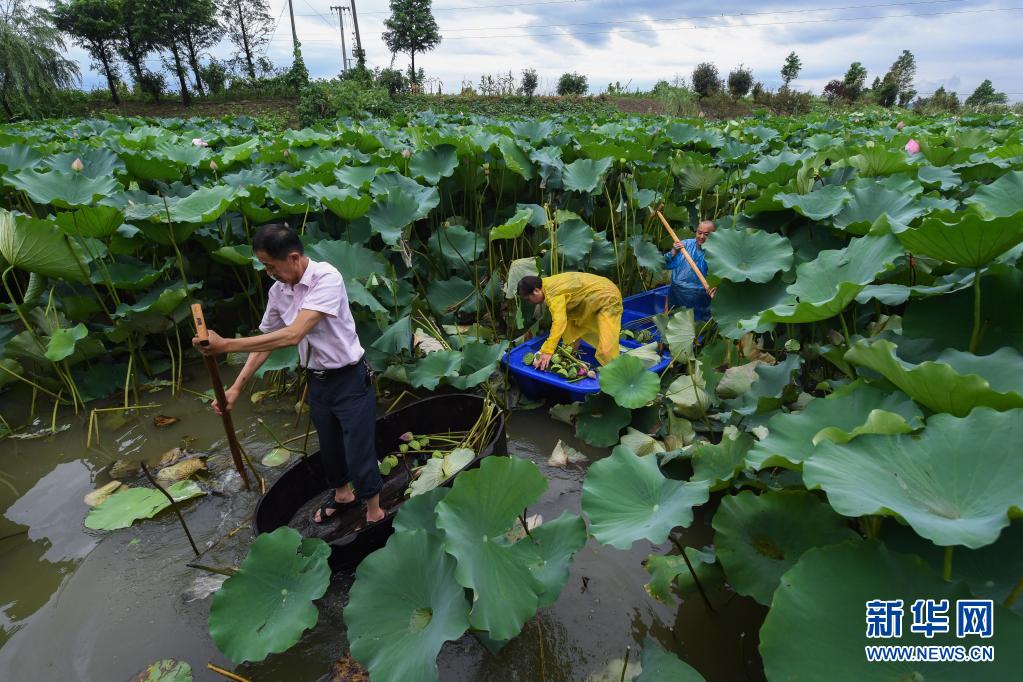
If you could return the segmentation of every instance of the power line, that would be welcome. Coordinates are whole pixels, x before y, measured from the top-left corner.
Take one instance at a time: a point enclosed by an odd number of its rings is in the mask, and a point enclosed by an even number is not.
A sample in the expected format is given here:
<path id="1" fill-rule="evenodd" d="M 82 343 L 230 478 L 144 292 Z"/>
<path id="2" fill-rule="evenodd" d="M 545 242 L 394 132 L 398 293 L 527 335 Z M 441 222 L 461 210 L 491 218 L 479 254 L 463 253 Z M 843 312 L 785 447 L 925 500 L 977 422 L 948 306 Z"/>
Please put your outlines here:
<path id="1" fill-rule="evenodd" d="M 595 0 L 549 0 L 542 1 L 515 3 L 508 3 L 485 5 L 455 6 L 451 7 L 436 7 L 432 8 L 433 12 L 444 11 L 473 11 L 485 9 L 512 8 L 528 6 L 553 5 L 574 4 L 581 2 L 591 2 Z M 380 11 L 362 12 L 362 14 L 370 14 L 375 15 L 390 14 L 389 10 L 387 11 Z"/>
<path id="2" fill-rule="evenodd" d="M 281 8 L 281 10 L 278 17 L 273 29 L 270 37 L 267 41 L 266 45 L 264 46 L 263 55 L 265 57 L 269 50 L 270 45 L 274 38 L 277 30 L 280 24 L 286 6 L 286 2 L 283 2 Z"/>
<path id="3" fill-rule="evenodd" d="M 961 2 L 965 0 L 924 0 L 920 1 L 886 3 L 829 7 L 753 12 L 721 13 L 716 14 L 672 17 L 651 17 L 631 20 L 627 19 L 604 21 L 570 23 L 553 25 L 549 27 L 560 27 L 636 23 L 695 20 L 771 15 L 792 14 L 812 12 L 837 11 L 856 9 L 879 8 L 955 3 Z M 486 30 L 504 30 L 507 26 L 492 26 L 488 27 L 480 27 L 449 29 L 440 28 L 444 33 Z"/>
<path id="4" fill-rule="evenodd" d="M 328 21 L 324 15 L 316 10 L 307 0 L 302 0 L 316 15 L 304 15 L 307 16 L 318 16 L 332 31 L 337 29 L 337 27 L 333 25 L 333 21 Z"/>
<path id="5" fill-rule="evenodd" d="M 1023 7 L 985 9 L 923 13 L 910 13 L 886 15 L 839 18 L 798 20 L 791 21 L 748 23 L 731 25 L 693 26 L 632 29 L 621 29 L 605 31 L 529 33 L 446 37 L 445 42 L 449 41 L 531 37 L 573 37 L 591 35 L 679 31 L 712 29 L 716 30 L 758 27 L 809 24 L 819 24 L 862 21 L 871 21 L 904 18 L 911 18 L 1005 12 L 1023 10 Z M 551 28 L 559 28 L 556 24 Z"/>

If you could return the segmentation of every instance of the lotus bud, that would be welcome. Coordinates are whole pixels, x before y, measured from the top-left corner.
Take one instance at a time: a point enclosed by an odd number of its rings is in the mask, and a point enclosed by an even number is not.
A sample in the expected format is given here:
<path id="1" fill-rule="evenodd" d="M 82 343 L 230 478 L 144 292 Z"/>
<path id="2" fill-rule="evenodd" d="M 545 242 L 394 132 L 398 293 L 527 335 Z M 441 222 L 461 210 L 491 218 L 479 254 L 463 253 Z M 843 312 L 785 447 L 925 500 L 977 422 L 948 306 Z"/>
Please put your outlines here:
<path id="1" fill-rule="evenodd" d="M 620 165 L 626 165 L 627 161 L 625 158 L 620 157 L 619 160 Z"/>
<path id="2" fill-rule="evenodd" d="M 660 129 L 659 127 L 655 127 L 652 131 L 653 136 L 654 135 L 658 135 L 660 133 Z"/>
<path id="3" fill-rule="evenodd" d="M 401 153 L 403 158 L 407 159 L 411 157 L 411 152 L 408 148 L 404 148 Z"/>
<path id="4" fill-rule="evenodd" d="M 905 150 L 910 154 L 916 154 L 920 152 L 920 146 L 919 142 L 914 139 L 910 139 L 905 146 Z"/>
<path id="5" fill-rule="evenodd" d="M 587 376 L 588 372 L 584 367 L 579 367 L 577 371 L 577 375 L 578 377 L 582 377 Z"/>
<path id="6" fill-rule="evenodd" d="M 408 443 L 412 441 L 414 436 L 412 432 L 405 432 L 399 436 L 399 440 L 404 443 Z"/>
<path id="7" fill-rule="evenodd" d="M 218 165 L 216 164 L 215 160 L 211 160 L 209 165 L 211 170 L 215 171 L 218 169 Z"/>
<path id="8" fill-rule="evenodd" d="M 875 146 L 875 141 L 871 140 L 869 140 L 865 143 L 867 148 L 874 148 Z"/>
<path id="9" fill-rule="evenodd" d="M 597 374 L 595 371 L 591 370 L 586 373 L 587 377 L 591 379 L 596 379 L 597 378 Z"/>
<path id="10" fill-rule="evenodd" d="M 698 115 L 700 119 L 701 118 L 705 118 L 705 112 L 704 112 L 701 110 Z"/>
<path id="11" fill-rule="evenodd" d="M 80 158 L 76 157 L 76 159 L 71 163 L 71 169 L 75 172 L 81 172 L 84 168 L 84 164 Z"/>
<path id="12" fill-rule="evenodd" d="M 900 130 L 904 129 L 905 125 L 906 124 L 902 121 L 899 121 L 896 126 L 898 130 Z"/>
<path id="13" fill-rule="evenodd" d="M 283 157 L 288 158 L 290 155 L 289 149 L 285 148 L 282 153 Z"/>
<path id="14" fill-rule="evenodd" d="M 208 143 L 201 138 L 193 138 L 191 143 L 195 146 L 200 147 L 209 147 Z"/>

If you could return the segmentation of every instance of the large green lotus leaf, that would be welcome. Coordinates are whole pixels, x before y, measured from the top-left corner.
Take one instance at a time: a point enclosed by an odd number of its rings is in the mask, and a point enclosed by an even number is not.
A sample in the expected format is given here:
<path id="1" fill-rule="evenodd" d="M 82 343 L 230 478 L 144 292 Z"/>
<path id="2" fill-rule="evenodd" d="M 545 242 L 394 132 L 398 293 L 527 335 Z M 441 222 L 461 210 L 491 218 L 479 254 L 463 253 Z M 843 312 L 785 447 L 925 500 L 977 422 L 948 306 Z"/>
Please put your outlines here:
<path id="1" fill-rule="evenodd" d="M 164 286 L 149 292 L 134 304 L 120 303 L 115 312 L 115 316 L 126 316 L 130 313 L 151 313 L 159 315 L 171 315 L 188 297 L 190 291 L 200 288 L 202 283 L 189 284 L 187 288 L 179 282 L 170 282 Z"/>
<path id="2" fill-rule="evenodd" d="M 70 208 L 88 205 L 105 197 L 119 193 L 124 189 L 112 175 L 93 178 L 70 170 L 41 173 L 31 169 L 24 169 L 16 172 L 9 173 L 3 177 L 5 183 L 26 192 L 34 202 L 45 205 L 50 204 L 62 208 Z"/>
<path id="3" fill-rule="evenodd" d="M 24 270 L 45 276 L 63 280 L 84 281 L 82 267 L 62 231 L 52 221 L 30 218 L 22 215 L 16 216 L 0 208 L 0 254 L 7 263 Z"/>
<path id="4" fill-rule="evenodd" d="M 956 600 L 971 598 L 964 584 L 945 582 L 918 557 L 893 552 L 878 542 L 858 542 L 811 549 L 782 578 L 760 633 L 760 651 L 767 680 L 855 680 L 859 682 L 904 682 L 912 679 L 933 682 L 962 682 L 965 673 L 974 682 L 1000 682 L 1014 678 L 1023 663 L 1023 651 L 1013 643 L 1023 640 L 1023 620 L 996 604 L 992 615 L 994 626 L 992 639 L 955 639 Z M 960 662 L 869 662 L 864 654 L 864 646 L 893 644 L 901 646 L 968 645 L 982 642 L 996 648 L 995 662 L 972 664 Z M 867 639 L 865 621 L 865 604 L 873 600 L 902 600 L 904 615 L 900 639 Z M 948 600 L 950 631 L 946 634 L 937 633 L 932 637 L 910 631 L 911 605 L 919 599 Z M 812 655 L 808 655 L 807 642 L 812 642 Z"/>
<path id="5" fill-rule="evenodd" d="M 442 379 L 457 376 L 459 368 L 462 363 L 462 352 L 453 350 L 441 350 L 427 355 L 419 360 L 413 369 L 408 372 L 409 381 L 413 387 L 421 387 L 430 390 L 435 389 Z"/>
<path id="6" fill-rule="evenodd" d="M 411 349 L 412 337 L 411 319 L 407 314 L 388 327 L 376 340 L 372 342 L 371 347 L 391 355 L 396 355 Z"/>
<path id="7" fill-rule="evenodd" d="M 538 606 L 542 608 L 555 603 L 568 579 L 573 556 L 585 545 L 587 538 L 586 526 L 584 519 L 565 510 L 560 517 L 553 521 L 543 523 L 531 531 L 531 536 L 542 562 L 532 567 L 534 577 L 540 582 L 544 589 L 539 596 Z"/>
<path id="8" fill-rule="evenodd" d="M 555 122 L 546 120 L 531 120 L 527 121 L 514 121 L 509 123 L 508 127 L 516 136 L 528 139 L 532 143 L 542 142 L 553 134 L 555 130 Z"/>
<path id="9" fill-rule="evenodd" d="M 777 272 L 788 270 L 792 265 L 793 251 L 788 239 L 781 235 L 769 233 L 761 230 L 741 229 L 719 229 L 710 235 L 706 244 L 706 258 L 709 270 L 713 276 L 735 282 L 750 281 L 757 283 L 765 283 L 771 280 Z"/>
<path id="10" fill-rule="evenodd" d="M 120 150 L 119 155 L 125 166 L 126 172 L 129 177 L 137 181 L 156 180 L 179 180 L 182 176 L 182 169 L 172 160 L 156 156 L 147 151 L 140 151 Z"/>
<path id="11" fill-rule="evenodd" d="M 749 467 L 759 469 L 776 466 L 797 467 L 814 453 L 817 435 L 828 428 L 851 432 L 864 428 L 874 414 L 896 415 L 913 430 L 923 425 L 923 414 L 910 398 L 900 391 L 889 392 L 857 382 L 823 399 L 813 400 L 800 412 L 775 414 L 767 423 L 768 435 L 754 446 L 747 455 L 746 462 Z"/>
<path id="12" fill-rule="evenodd" d="M 798 213 L 814 221 L 822 221 L 840 213 L 845 203 L 853 197 L 844 186 L 836 185 L 827 185 L 806 194 L 780 193 L 774 196 L 784 207 L 794 209 Z"/>
<path id="13" fill-rule="evenodd" d="M 373 231 L 381 236 L 386 244 L 394 246 L 402 234 L 403 229 L 418 218 L 420 213 L 420 205 L 415 196 L 400 189 L 395 188 L 390 190 L 384 195 L 378 198 L 377 202 L 369 209 L 368 214 L 370 225 Z"/>
<path id="14" fill-rule="evenodd" d="M 488 237 L 490 241 L 505 239 L 515 239 L 520 237 L 533 216 L 533 210 L 527 207 L 523 207 L 518 209 L 515 214 L 504 223 L 491 229 Z"/>
<path id="15" fill-rule="evenodd" d="M 213 222 L 224 213 L 245 190 L 225 185 L 215 185 L 201 188 L 184 197 L 166 197 L 166 206 L 162 197 L 152 197 L 145 204 L 130 203 L 125 210 L 126 220 L 146 220 L 159 223 L 190 223 L 203 224 Z"/>
<path id="16" fill-rule="evenodd" d="M 577 215 L 569 211 L 559 210 L 556 215 L 558 226 L 556 235 L 558 255 L 570 264 L 576 264 L 583 260 L 591 251 L 596 234 L 591 227 Z"/>
<path id="17" fill-rule="evenodd" d="M 305 186 L 303 190 L 306 195 L 316 200 L 337 216 L 347 221 L 352 221 L 366 214 L 372 202 L 372 197 L 367 193 L 361 193 L 357 190 L 345 187 L 331 186 L 327 187 L 318 183 L 313 183 Z"/>
<path id="18" fill-rule="evenodd" d="M 846 520 L 813 494 L 800 490 L 774 492 L 770 491 L 759 495 L 747 490 L 724 498 L 712 521 L 715 532 L 714 544 L 717 556 L 724 569 L 730 585 L 741 595 L 752 597 L 760 603 L 768 606 L 783 574 L 792 567 L 806 550 L 818 546 L 833 544 L 857 538 L 857 534 L 848 528 Z"/>
<path id="19" fill-rule="evenodd" d="M 460 277 L 453 277 L 446 280 L 431 280 L 427 286 L 428 301 L 432 309 L 440 316 L 447 316 L 458 310 L 473 312 L 479 299 L 473 283 Z"/>
<path id="20" fill-rule="evenodd" d="M 602 182 L 603 177 L 611 167 L 613 159 L 608 157 L 600 159 L 579 159 L 565 166 L 562 172 L 562 182 L 565 189 L 571 191 L 575 191 L 585 194 L 592 194 Z"/>
<path id="21" fill-rule="evenodd" d="M 260 146 L 260 137 L 253 137 L 238 144 L 224 147 L 220 150 L 220 156 L 223 167 L 227 167 L 239 161 L 247 161 Z"/>
<path id="22" fill-rule="evenodd" d="M 444 533 L 436 525 L 436 516 L 435 509 L 438 503 L 444 499 L 451 489 L 446 487 L 437 487 L 412 497 L 401 506 L 394 520 L 394 528 L 396 533 L 409 533 L 417 531 L 421 531 L 438 538 L 443 538 Z"/>
<path id="23" fill-rule="evenodd" d="M 774 328 L 774 322 L 760 322 L 760 311 L 795 302 L 794 297 L 787 292 L 787 284 L 779 274 L 767 284 L 760 284 L 749 282 L 735 283 L 725 280 L 720 283 L 711 304 L 712 315 L 718 326 L 720 335 L 735 340 L 750 332 L 761 333 Z"/>
<path id="24" fill-rule="evenodd" d="M 936 412 L 945 412 L 962 417 L 976 407 L 985 406 L 1000 410 L 1007 410 L 1023 406 L 1023 356 L 1013 348 L 1004 347 L 989 355 L 978 356 L 952 349 L 946 350 L 935 360 L 914 365 L 899 358 L 896 353 L 897 347 L 890 341 L 879 339 L 872 343 L 862 340 L 855 343 L 844 357 L 849 362 L 869 368 L 881 374 L 919 403 Z"/>
<path id="25" fill-rule="evenodd" d="M 46 358 L 53 362 L 58 362 L 71 356 L 75 350 L 76 343 L 84 339 L 88 334 L 88 330 L 84 324 L 80 323 L 73 328 L 62 328 L 54 331 L 49 340 L 45 354 Z"/>
<path id="26" fill-rule="evenodd" d="M 947 215 L 929 217 L 924 219 L 918 227 L 895 232 L 898 239 L 908 251 L 965 267 L 978 268 L 989 264 L 999 256 L 1023 241 L 1023 209 L 1016 214 L 987 220 L 973 211 L 956 213 L 957 222 L 950 223 L 943 220 Z"/>
<path id="27" fill-rule="evenodd" d="M 647 370 L 645 363 L 637 357 L 625 354 L 614 359 L 601 370 L 599 380 L 601 391 L 613 397 L 618 406 L 630 409 L 636 409 L 642 407 L 656 398 L 660 388 L 660 381 L 658 375 Z"/>
<path id="28" fill-rule="evenodd" d="M 693 165 L 695 166 L 685 166 L 678 169 L 677 173 L 680 187 L 683 192 L 690 196 L 709 195 L 724 177 L 724 170 L 713 166 Z"/>
<path id="29" fill-rule="evenodd" d="M 834 226 L 847 232 L 858 235 L 866 234 L 874 223 L 883 216 L 887 217 L 888 221 L 902 225 L 907 225 L 914 219 L 928 211 L 926 206 L 911 193 L 885 187 L 880 183 L 867 181 L 849 185 L 852 197 L 842 210 L 833 219 Z"/>
<path id="30" fill-rule="evenodd" d="M 673 654 L 666 651 L 658 643 L 648 636 L 644 641 L 641 658 L 641 673 L 634 678 L 633 682 L 665 682 L 669 680 L 673 682 L 705 682 L 705 678 L 696 670 Z"/>
<path id="31" fill-rule="evenodd" d="M 971 338 L 975 303 L 973 290 L 962 290 L 947 294 L 909 302 L 903 314 L 903 334 L 908 338 L 933 340 L 937 348 L 968 349 Z M 1023 316 L 1017 314 L 1016 307 L 1023 298 L 1023 274 L 1015 267 L 983 277 L 980 282 L 981 298 L 980 316 L 983 333 L 977 349 L 978 354 L 985 355 L 1003 346 L 1010 346 L 1023 353 Z"/>
<path id="32" fill-rule="evenodd" d="M 1023 207 L 1023 171 L 1017 170 L 1007 173 L 991 184 L 979 187 L 972 196 L 965 199 L 964 203 L 977 205 L 984 213 L 994 217 L 1007 217 L 1019 214 Z"/>
<path id="33" fill-rule="evenodd" d="M 412 157 L 410 163 L 410 170 L 415 177 L 422 178 L 432 185 L 436 185 L 442 178 L 451 176 L 458 165 L 457 149 L 451 144 L 442 144 L 431 150 L 416 152 Z"/>
<path id="34" fill-rule="evenodd" d="M 255 378 L 261 378 L 269 372 L 285 370 L 293 370 L 297 368 L 300 360 L 297 346 L 287 346 L 289 347 L 280 348 L 273 350 L 261 366 L 255 372 Z"/>
<path id="35" fill-rule="evenodd" d="M 778 409 L 784 404 L 791 402 L 798 396 L 798 389 L 792 376 L 800 370 L 803 358 L 797 353 L 790 353 L 785 360 L 774 365 L 760 363 L 755 367 L 756 378 L 751 384 L 749 389 L 733 400 L 727 401 L 727 405 L 735 412 L 742 415 L 762 414 Z"/>
<path id="36" fill-rule="evenodd" d="M 335 178 L 342 184 L 361 189 L 367 187 L 375 177 L 377 173 L 377 167 L 372 165 L 367 166 L 342 166 L 334 171 Z"/>
<path id="37" fill-rule="evenodd" d="M 810 154 L 803 154 L 784 150 L 777 154 L 762 156 L 759 161 L 747 167 L 746 178 L 760 187 L 765 188 L 772 184 L 783 185 L 796 176 L 802 160 Z"/>
<path id="38" fill-rule="evenodd" d="M 156 489 L 132 487 L 118 491 L 98 506 L 89 511 L 84 523 L 85 527 L 95 530 L 112 530 L 130 527 L 135 520 L 153 517 L 171 505 L 163 494 Z M 166 487 L 167 491 L 177 503 L 205 494 L 194 481 L 185 480 Z"/>
<path id="39" fill-rule="evenodd" d="M 212 154 L 209 149 L 191 144 L 176 144 L 168 140 L 165 140 L 158 143 L 154 148 L 154 155 L 166 159 L 173 161 L 177 164 L 192 167 L 196 167 Z"/>
<path id="40" fill-rule="evenodd" d="M 92 148 L 55 154 L 45 159 L 40 166 L 58 171 L 72 170 L 72 164 L 77 160 L 82 161 L 83 169 L 79 173 L 90 178 L 96 178 L 106 176 L 114 176 L 117 172 L 125 170 L 124 164 L 110 149 L 100 148 Z"/>
<path id="41" fill-rule="evenodd" d="M 16 171 L 30 169 L 37 167 L 41 163 L 43 155 L 31 147 L 18 143 L 8 145 L 0 146 L 0 176 L 10 171 Z"/>
<path id="42" fill-rule="evenodd" d="M 635 541 L 645 539 L 655 544 L 664 543 L 673 527 L 688 526 L 693 522 L 693 508 L 709 500 L 709 484 L 705 481 L 685 483 L 666 478 L 659 469 L 656 455 L 640 457 L 624 446 L 617 446 L 611 455 L 591 465 L 583 485 L 582 508 L 590 520 L 590 532 L 600 542 L 627 551 Z"/>
<path id="43" fill-rule="evenodd" d="M 445 552 L 440 538 L 419 530 L 396 532 L 382 549 L 373 553 L 360 564 L 344 613 L 352 656 L 366 667 L 373 679 L 383 682 L 431 682 L 438 679 L 436 659 L 444 643 L 458 639 L 468 628 L 469 604 L 462 588 L 455 579 L 455 560 Z M 406 506 L 430 496 L 434 490 L 408 502 Z"/>
<path id="44" fill-rule="evenodd" d="M 906 171 L 910 171 L 915 167 L 908 163 L 906 155 L 902 152 L 887 149 L 879 144 L 872 147 L 864 147 L 860 153 L 849 157 L 846 162 L 849 166 L 857 169 L 861 177 L 888 176 Z"/>
<path id="45" fill-rule="evenodd" d="M 535 171 L 533 166 L 528 156 L 516 144 L 510 137 L 502 136 L 498 144 L 500 150 L 506 164 L 509 169 L 521 176 L 527 181 L 533 178 Z"/>
<path id="46" fill-rule="evenodd" d="M 629 410 L 618 405 L 613 398 L 602 393 L 588 395 L 576 420 L 576 436 L 590 445 L 597 447 L 609 447 L 615 445 L 619 440 L 619 434 L 630 422 L 632 414 Z"/>
<path id="47" fill-rule="evenodd" d="M 531 571 L 529 567 L 541 563 L 534 543 L 527 538 L 511 545 L 506 541 L 505 534 L 525 508 L 537 501 L 547 487 L 547 481 L 534 463 L 515 457 L 489 457 L 483 459 L 478 469 L 465 471 L 457 477 L 450 493 L 436 506 L 437 526 L 445 532 L 444 545 L 446 551 L 456 559 L 455 577 L 459 584 L 475 591 L 470 621 L 474 628 L 487 630 L 492 638 L 500 640 L 514 637 L 539 606 L 539 597 L 547 588 Z"/>
<path id="48" fill-rule="evenodd" d="M 641 235 L 637 235 L 628 240 L 636 259 L 637 263 L 644 269 L 659 273 L 664 270 L 665 260 L 662 254 L 656 245 L 645 239 Z"/>
<path id="49" fill-rule="evenodd" d="M 448 269 L 470 269 L 480 255 L 486 250 L 487 241 L 482 234 L 471 232 L 461 225 L 439 226 L 429 238 L 428 243 L 432 252 L 441 256 Z"/>
<path id="50" fill-rule="evenodd" d="M 798 265 L 796 282 L 787 288 L 787 292 L 797 298 L 797 303 L 778 305 L 763 312 L 760 317 L 760 322 L 809 322 L 826 319 L 835 316 L 854 300 L 857 294 L 879 274 L 894 267 L 894 261 L 904 253 L 897 239 L 888 234 L 854 239 L 846 249 L 822 251 L 815 260 Z"/>
<path id="51" fill-rule="evenodd" d="M 673 584 L 683 596 L 695 588 L 695 583 L 683 557 L 679 554 L 659 555 L 653 554 L 647 557 L 644 567 L 652 578 L 644 587 L 647 593 L 655 599 L 670 606 L 674 606 L 676 602 L 672 592 Z M 723 582 L 723 575 L 720 567 L 716 562 L 716 555 L 711 547 L 706 551 L 691 547 L 685 547 L 685 552 L 701 584 L 705 587 Z"/>
<path id="52" fill-rule="evenodd" d="M 74 211 L 60 212 L 55 217 L 55 221 L 68 235 L 98 238 L 106 238 L 115 233 L 124 221 L 124 217 L 120 210 L 110 206 L 99 205 L 95 206 L 83 207 Z"/>
<path id="53" fill-rule="evenodd" d="M 172 659 L 163 659 L 152 664 L 134 676 L 129 682 L 192 682 L 193 678 L 191 666 L 185 662 Z"/>
<path id="54" fill-rule="evenodd" d="M 344 240 L 323 240 L 307 246 L 307 254 L 316 260 L 326 262 L 334 266 L 346 281 L 355 280 L 364 281 L 374 275 L 383 277 L 388 274 L 389 265 L 384 255 L 379 252 L 367 248 L 359 244 L 354 244 Z"/>
<path id="55" fill-rule="evenodd" d="M 465 344 L 461 351 L 463 357 L 459 369 L 459 375 L 448 379 L 448 383 L 457 388 L 464 390 L 472 388 L 486 381 L 496 370 L 499 362 L 510 344 L 507 340 L 494 345 L 474 341 Z"/>
<path id="56" fill-rule="evenodd" d="M 744 468 L 746 456 L 755 439 L 749 433 L 741 432 L 734 426 L 727 426 L 718 445 L 704 442 L 694 445 L 690 451 L 693 470 L 692 481 L 706 481 L 714 491 L 728 487 L 730 481 Z"/>
<path id="57" fill-rule="evenodd" d="M 208 622 L 210 635 L 219 650 L 234 662 L 263 661 L 269 654 L 286 651 L 298 641 L 304 631 L 315 626 L 319 613 L 313 601 L 323 596 L 329 585 L 331 572 L 328 562 L 331 547 L 318 538 L 303 539 L 296 530 L 285 526 L 272 532 L 259 535 L 253 542 L 237 573 L 226 580 L 213 598 Z"/>
<path id="58" fill-rule="evenodd" d="M 1017 484 L 1023 475 L 1023 462 L 1008 445 L 1023 437 L 1023 410 L 1000 412 L 987 408 L 977 408 L 964 418 L 942 413 L 931 417 L 922 435 L 865 435 L 843 445 L 826 441 L 819 443 L 815 455 L 804 463 L 803 476 L 808 488 L 824 488 L 832 507 L 841 514 L 854 517 L 869 514 L 897 514 L 919 534 L 939 545 L 964 545 L 974 549 L 994 542 L 1003 528 L 1009 524 L 1009 514 L 1019 515 L 1023 509 L 1023 488 Z"/>
<path id="59" fill-rule="evenodd" d="M 918 168 L 918 180 L 928 186 L 934 186 L 943 191 L 947 191 L 959 187 L 962 183 L 961 177 L 951 169 L 943 166 L 937 166 L 923 165 Z"/>
<path id="60" fill-rule="evenodd" d="M 655 315 L 653 319 L 663 341 L 667 342 L 672 356 L 676 361 L 687 362 L 692 356 L 694 343 L 697 336 L 693 310 L 689 307 L 674 311 L 668 318 L 663 314 Z"/>
<path id="61" fill-rule="evenodd" d="M 673 403 L 676 413 L 689 419 L 699 419 L 705 417 L 714 401 L 707 389 L 706 381 L 703 375 L 702 369 L 698 366 L 689 374 L 682 374 L 673 381 L 665 392 L 665 396 Z"/>

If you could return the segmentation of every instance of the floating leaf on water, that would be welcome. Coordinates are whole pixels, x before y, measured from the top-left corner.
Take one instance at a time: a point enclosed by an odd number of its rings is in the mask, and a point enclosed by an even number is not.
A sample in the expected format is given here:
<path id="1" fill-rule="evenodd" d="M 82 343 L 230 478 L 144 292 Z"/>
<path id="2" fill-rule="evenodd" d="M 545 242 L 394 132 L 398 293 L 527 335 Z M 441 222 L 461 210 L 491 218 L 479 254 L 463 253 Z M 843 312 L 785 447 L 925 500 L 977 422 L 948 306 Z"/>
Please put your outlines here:
<path id="1" fill-rule="evenodd" d="M 159 428 L 166 427 L 174 424 L 180 421 L 178 417 L 162 415 L 156 415 L 153 421 L 155 426 Z"/>
<path id="2" fill-rule="evenodd" d="M 186 603 L 203 600 L 219 590 L 227 576 L 202 572 L 197 574 L 189 586 L 182 592 L 182 600 Z"/>
<path id="3" fill-rule="evenodd" d="M 114 480 L 88 493 L 84 497 L 85 504 L 91 508 L 99 505 L 107 499 L 123 485 L 120 481 Z"/>
<path id="4" fill-rule="evenodd" d="M 588 462 L 589 458 L 585 455 L 569 446 L 565 445 L 563 441 L 558 440 L 547 463 L 548 466 L 564 468 L 569 464 L 580 464 Z"/>
<path id="5" fill-rule="evenodd" d="M 587 443 L 596 447 L 610 447 L 618 442 L 620 431 L 629 424 L 631 419 L 631 411 L 617 405 L 611 396 L 601 394 L 592 394 L 586 397 L 576 421 L 576 436 Z"/>
<path id="6" fill-rule="evenodd" d="M 660 390 L 660 380 L 657 374 L 649 371 L 642 360 L 634 356 L 621 355 L 609 363 L 599 374 L 601 391 L 611 396 L 618 405 L 624 408 L 633 409 L 642 407 L 654 399 Z"/>
<path id="7" fill-rule="evenodd" d="M 626 447 L 637 455 L 642 456 L 666 451 L 664 444 L 651 436 L 636 429 L 630 426 L 627 429 L 625 434 L 621 436 L 620 445 Z"/>
<path id="8" fill-rule="evenodd" d="M 193 678 L 191 666 L 185 662 L 172 659 L 164 659 L 154 663 L 131 678 L 130 682 L 192 682 Z"/>
<path id="9" fill-rule="evenodd" d="M 161 469 L 156 475 L 157 481 L 165 485 L 186 479 L 198 472 L 207 469 L 203 459 L 196 457 Z"/>
<path id="10" fill-rule="evenodd" d="M 648 583 L 644 586 L 647 593 L 657 600 L 673 607 L 676 603 L 672 591 L 673 584 L 685 597 L 690 590 L 695 589 L 695 584 L 683 557 L 675 554 L 648 556 L 644 567 L 651 577 Z M 720 567 L 716 562 L 716 556 L 712 547 L 707 547 L 701 550 L 694 547 L 685 547 L 685 551 L 701 583 L 705 588 L 723 582 L 724 577 Z"/>
<path id="11" fill-rule="evenodd" d="M 328 563 L 330 546 L 318 538 L 304 538 L 292 528 L 282 527 L 272 532 L 259 535 L 253 542 L 237 573 L 226 580 L 213 599 L 209 617 L 209 633 L 219 650 L 234 662 L 264 660 L 269 654 L 285 651 L 297 642 L 305 630 L 315 626 L 319 613 L 313 601 L 323 596 L 329 584 L 331 572 Z"/>
<path id="12" fill-rule="evenodd" d="M 154 489 L 146 488 L 123 488 L 88 513 L 85 522 L 85 527 L 96 530 L 112 530 L 129 527 L 137 519 L 150 518 L 168 507 L 170 503 L 162 493 Z M 166 488 L 167 492 L 178 502 L 200 496 L 204 494 L 197 484 L 191 481 L 181 481 Z"/>
<path id="13" fill-rule="evenodd" d="M 574 403 L 560 404 L 552 406 L 548 411 L 551 418 L 555 420 L 571 426 L 575 424 L 576 420 L 582 409 L 583 403 Z"/>
<path id="14" fill-rule="evenodd" d="M 634 682 L 660 682 L 670 680 L 674 682 L 706 682 L 705 678 L 696 670 L 673 654 L 665 650 L 654 640 L 648 635 L 644 641 L 641 659 L 641 673 L 635 678 Z"/>
<path id="15" fill-rule="evenodd" d="M 141 473 L 141 468 L 138 463 L 123 459 L 119 459 L 112 464 L 107 474 L 112 478 L 121 479 L 133 477 Z"/>
<path id="16" fill-rule="evenodd" d="M 278 447 L 273 449 L 262 458 L 261 463 L 263 466 L 270 467 L 275 467 L 280 466 L 288 462 L 291 456 L 290 451 L 282 447 Z"/>

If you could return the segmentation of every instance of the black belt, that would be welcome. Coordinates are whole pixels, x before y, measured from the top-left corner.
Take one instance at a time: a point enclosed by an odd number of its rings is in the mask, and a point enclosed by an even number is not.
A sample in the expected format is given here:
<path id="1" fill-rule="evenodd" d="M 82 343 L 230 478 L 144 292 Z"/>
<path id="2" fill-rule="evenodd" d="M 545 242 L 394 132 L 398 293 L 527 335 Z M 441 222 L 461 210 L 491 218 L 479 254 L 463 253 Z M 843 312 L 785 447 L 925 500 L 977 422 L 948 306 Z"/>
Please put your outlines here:
<path id="1" fill-rule="evenodd" d="M 366 372 L 371 376 L 374 374 L 366 359 L 361 359 L 355 363 L 338 368 L 320 369 L 304 368 L 309 376 L 318 380 L 324 380 L 338 376 L 345 372 L 360 366 L 364 367 Z"/>

